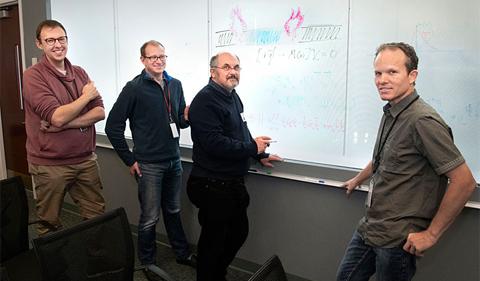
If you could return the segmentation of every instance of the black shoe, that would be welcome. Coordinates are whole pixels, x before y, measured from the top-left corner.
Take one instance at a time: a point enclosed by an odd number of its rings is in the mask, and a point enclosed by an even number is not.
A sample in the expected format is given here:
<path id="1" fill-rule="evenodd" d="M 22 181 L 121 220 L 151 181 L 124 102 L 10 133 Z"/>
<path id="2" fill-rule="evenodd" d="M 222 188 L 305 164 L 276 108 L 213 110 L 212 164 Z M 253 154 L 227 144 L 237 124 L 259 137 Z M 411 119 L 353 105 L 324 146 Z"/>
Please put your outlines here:
<path id="1" fill-rule="evenodd" d="M 197 264 L 197 256 L 194 254 L 190 254 L 187 258 L 183 259 L 176 259 L 176 262 L 179 264 L 186 265 L 191 267 L 196 268 Z"/>

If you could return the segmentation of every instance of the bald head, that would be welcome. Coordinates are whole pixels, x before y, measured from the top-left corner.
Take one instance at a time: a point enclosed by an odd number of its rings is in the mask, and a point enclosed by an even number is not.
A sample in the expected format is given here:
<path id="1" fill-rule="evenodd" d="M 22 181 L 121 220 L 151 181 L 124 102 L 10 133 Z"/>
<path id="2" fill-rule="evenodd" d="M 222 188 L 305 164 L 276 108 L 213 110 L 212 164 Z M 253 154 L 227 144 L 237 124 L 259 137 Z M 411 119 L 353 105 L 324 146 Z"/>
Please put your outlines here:
<path id="1" fill-rule="evenodd" d="M 210 67 L 213 68 L 217 67 L 218 65 L 218 61 L 219 57 L 224 56 L 234 56 L 238 61 L 238 62 L 240 61 L 237 55 L 233 54 L 229 52 L 220 52 L 210 58 Z"/>

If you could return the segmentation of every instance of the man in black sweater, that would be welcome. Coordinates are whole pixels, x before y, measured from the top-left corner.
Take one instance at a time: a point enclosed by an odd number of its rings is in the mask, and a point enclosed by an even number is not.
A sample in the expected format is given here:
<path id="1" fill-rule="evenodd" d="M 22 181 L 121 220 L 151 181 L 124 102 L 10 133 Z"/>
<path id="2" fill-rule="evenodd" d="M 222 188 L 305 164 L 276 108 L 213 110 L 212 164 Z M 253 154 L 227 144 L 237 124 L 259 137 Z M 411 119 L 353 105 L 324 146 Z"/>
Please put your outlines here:
<path id="1" fill-rule="evenodd" d="M 210 64 L 210 82 L 196 96 L 190 105 L 189 118 L 193 143 L 193 167 L 187 185 L 187 193 L 193 204 L 199 208 L 199 222 L 202 227 L 198 245 L 197 281 L 224 281 L 227 268 L 246 239 L 248 232 L 248 220 L 246 210 L 249 203 L 249 196 L 244 183 L 244 177 L 248 172 L 250 156 L 259 161 L 265 166 L 272 167 L 271 161 L 281 161 L 280 156 L 264 153 L 271 140 L 269 136 L 261 136 L 253 139 L 247 126 L 243 111 L 243 105 L 234 88 L 239 84 L 240 72 L 239 58 L 229 53 L 220 53 L 212 57 Z"/>

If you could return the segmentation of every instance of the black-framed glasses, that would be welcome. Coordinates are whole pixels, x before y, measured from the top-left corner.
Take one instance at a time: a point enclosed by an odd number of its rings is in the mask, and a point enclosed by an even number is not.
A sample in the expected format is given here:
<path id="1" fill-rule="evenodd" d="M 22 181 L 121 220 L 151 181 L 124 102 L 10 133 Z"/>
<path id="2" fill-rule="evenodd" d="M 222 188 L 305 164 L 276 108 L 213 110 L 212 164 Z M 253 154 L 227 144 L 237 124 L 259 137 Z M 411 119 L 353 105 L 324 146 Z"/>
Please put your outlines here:
<path id="1" fill-rule="evenodd" d="M 54 38 L 45 38 L 44 41 L 47 45 L 52 46 L 58 41 L 62 45 L 67 43 L 68 41 L 68 37 L 66 36 L 60 36 L 62 37 Z"/>
<path id="2" fill-rule="evenodd" d="M 217 66 L 212 66 L 212 68 L 218 68 L 228 72 L 229 71 L 233 70 L 237 71 L 237 72 L 241 70 L 242 68 L 238 65 L 233 66 L 233 67 L 227 64 L 224 65 L 219 67 Z"/>
<path id="3" fill-rule="evenodd" d="M 164 61 L 169 57 L 166 55 L 161 55 L 159 56 L 145 56 L 144 58 L 148 59 L 151 62 L 155 62 L 159 60 Z"/>

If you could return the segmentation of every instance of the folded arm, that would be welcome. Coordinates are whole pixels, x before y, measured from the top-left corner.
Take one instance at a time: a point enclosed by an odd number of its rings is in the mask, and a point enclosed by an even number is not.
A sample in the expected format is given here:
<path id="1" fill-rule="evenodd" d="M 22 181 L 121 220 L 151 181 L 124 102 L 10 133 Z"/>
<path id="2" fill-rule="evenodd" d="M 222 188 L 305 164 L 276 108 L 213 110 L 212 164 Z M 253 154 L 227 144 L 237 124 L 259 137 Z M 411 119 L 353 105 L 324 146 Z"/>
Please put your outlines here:
<path id="1" fill-rule="evenodd" d="M 48 121 L 41 120 L 41 130 L 45 132 L 58 132 L 66 129 L 85 128 L 89 127 L 99 121 L 105 119 L 105 112 L 103 107 L 98 106 L 90 110 L 84 114 L 78 116 L 66 124 L 61 127 L 58 127 L 47 122 Z"/>
<path id="2" fill-rule="evenodd" d="M 82 94 L 79 98 L 68 104 L 63 105 L 57 108 L 52 115 L 50 123 L 56 127 L 61 128 L 70 122 L 77 118 L 82 111 L 89 102 L 99 97 L 99 93 L 93 83 L 94 82 L 90 82 L 84 86 L 82 90 Z"/>

